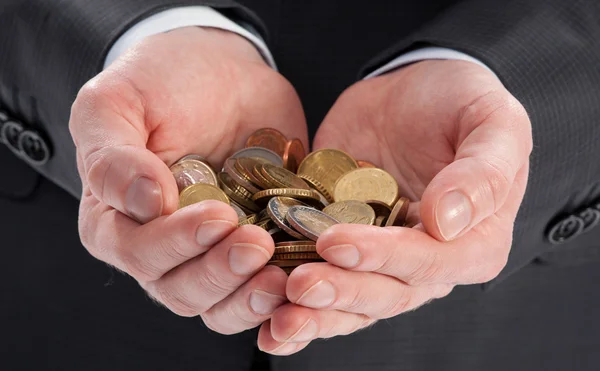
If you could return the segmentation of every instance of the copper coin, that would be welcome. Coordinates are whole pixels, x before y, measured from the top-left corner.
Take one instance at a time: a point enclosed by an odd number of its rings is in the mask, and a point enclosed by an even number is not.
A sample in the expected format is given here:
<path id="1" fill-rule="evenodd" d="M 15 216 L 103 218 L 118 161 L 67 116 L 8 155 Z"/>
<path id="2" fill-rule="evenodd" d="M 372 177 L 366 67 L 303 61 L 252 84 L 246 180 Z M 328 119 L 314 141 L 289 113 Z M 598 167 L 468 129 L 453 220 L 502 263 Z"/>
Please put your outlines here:
<path id="1" fill-rule="evenodd" d="M 376 217 L 374 225 L 381 227 L 384 227 L 386 222 L 387 222 L 388 217 L 387 216 L 379 215 L 381 216 L 377 216 L 377 219 Z"/>
<path id="2" fill-rule="evenodd" d="M 385 225 L 386 226 L 404 226 L 408 212 L 410 202 L 407 198 L 401 197 L 396 203 Z"/>
<path id="3" fill-rule="evenodd" d="M 275 265 L 279 267 L 296 267 L 303 264 L 307 263 L 311 263 L 315 261 L 311 259 L 306 259 L 282 260 L 278 259 L 276 260 L 272 260 L 268 261 L 267 265 Z"/>
<path id="4" fill-rule="evenodd" d="M 305 149 L 302 143 L 299 139 L 295 138 L 287 142 L 283 156 L 284 168 L 294 173 L 296 173 L 299 165 L 302 161 L 306 155 Z"/>
<path id="5" fill-rule="evenodd" d="M 316 242 L 315 241 L 307 240 L 303 240 L 301 241 L 288 241 L 280 242 L 275 245 L 275 247 L 279 247 L 298 246 L 316 246 Z"/>
<path id="6" fill-rule="evenodd" d="M 286 216 L 290 207 L 295 206 L 309 206 L 304 203 L 295 199 L 287 197 L 275 197 L 270 200 L 269 201 L 266 209 L 268 214 L 273 221 L 284 231 L 292 237 L 300 239 L 304 239 L 304 235 L 301 234 L 295 230 L 289 223 L 286 219 Z"/>
<path id="7" fill-rule="evenodd" d="M 362 160 L 357 160 L 358 166 L 362 168 L 377 168 L 377 166 L 370 162 Z"/>
<path id="8" fill-rule="evenodd" d="M 327 229 L 332 226 L 339 223 L 337 220 L 326 214 L 316 209 L 304 206 L 293 206 L 290 207 L 286 216 L 286 219 L 294 229 L 311 240 L 316 241 L 320 235 L 322 233 Z"/>
<path id="9" fill-rule="evenodd" d="M 284 154 L 287 142 L 287 138 L 282 133 L 275 129 L 269 128 L 264 128 L 258 130 L 251 135 L 248 139 L 246 143 L 246 148 L 251 147 L 260 147 L 268 149 L 276 153 L 281 156 Z"/>

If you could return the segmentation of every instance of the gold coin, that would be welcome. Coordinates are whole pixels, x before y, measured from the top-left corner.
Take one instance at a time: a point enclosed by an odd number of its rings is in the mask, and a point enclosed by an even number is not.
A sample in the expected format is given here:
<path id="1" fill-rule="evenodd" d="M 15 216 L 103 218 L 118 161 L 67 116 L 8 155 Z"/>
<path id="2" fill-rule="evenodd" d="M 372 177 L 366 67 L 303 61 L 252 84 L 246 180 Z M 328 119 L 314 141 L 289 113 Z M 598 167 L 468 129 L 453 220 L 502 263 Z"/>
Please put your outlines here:
<path id="1" fill-rule="evenodd" d="M 255 158 L 237 158 L 234 167 L 241 174 L 249 181 L 253 184 L 261 188 L 261 189 L 265 189 L 270 188 L 270 185 L 266 186 L 263 184 L 262 180 L 256 177 L 253 172 L 253 168 L 257 165 L 263 164 L 260 160 Z"/>
<path id="2" fill-rule="evenodd" d="M 265 204 L 273 197 L 281 196 L 293 198 L 298 199 L 305 201 L 313 200 L 314 201 L 319 201 L 319 195 L 316 191 L 303 189 L 283 188 L 277 188 L 273 189 L 269 189 L 261 191 L 257 193 L 252 196 L 252 200 L 260 204 Z"/>
<path id="3" fill-rule="evenodd" d="M 189 158 L 182 161 L 180 161 L 171 166 L 170 169 L 175 179 L 180 192 L 184 189 L 191 185 L 199 183 L 205 183 L 218 186 L 218 181 L 215 173 L 208 163 L 195 159 Z"/>
<path id="4" fill-rule="evenodd" d="M 308 263 L 314 262 L 314 260 L 308 259 L 294 259 L 284 260 L 279 259 L 275 260 L 271 260 L 266 263 L 269 265 L 275 265 L 279 267 L 296 267 L 303 264 Z"/>
<path id="5" fill-rule="evenodd" d="M 321 149 L 310 154 L 303 160 L 298 169 L 298 175 L 306 175 L 316 180 L 322 184 L 329 194 L 333 194 L 335 185 L 339 178 L 348 172 L 358 168 L 357 162 L 349 155 L 342 151 L 334 149 Z"/>
<path id="6" fill-rule="evenodd" d="M 222 190 L 215 186 L 210 184 L 202 183 L 197 183 L 199 184 L 194 184 L 187 187 L 181 192 L 179 204 L 179 209 L 189 205 L 207 200 L 216 200 L 221 201 L 229 205 L 229 200 L 226 194 Z"/>
<path id="7" fill-rule="evenodd" d="M 286 216 L 286 219 L 294 229 L 311 240 L 316 241 L 320 235 L 322 233 L 327 229 L 332 226 L 339 223 L 337 220 L 326 214 L 316 209 L 304 206 L 293 206 L 290 207 Z"/>
<path id="8" fill-rule="evenodd" d="M 307 182 L 309 186 L 310 186 L 317 191 L 322 194 L 328 203 L 333 203 L 333 198 L 331 195 L 323 185 L 322 183 L 308 175 L 307 175 L 302 174 L 297 176 Z"/>
<path id="9" fill-rule="evenodd" d="M 355 200 L 359 201 L 376 200 L 381 201 L 391 206 L 396 202 L 399 192 L 397 183 L 393 176 L 381 169 L 373 168 L 361 168 L 352 171 L 344 175 L 337 181 L 333 195 L 336 202 L 348 200 Z"/>
<path id="10" fill-rule="evenodd" d="M 238 204 L 254 212 L 260 211 L 260 208 L 251 200 L 252 194 L 247 190 L 234 182 L 230 175 L 224 172 L 217 174 L 222 188 L 226 195 Z"/>
<path id="11" fill-rule="evenodd" d="M 316 242 L 315 241 L 307 240 L 303 240 L 299 241 L 285 241 L 279 242 L 274 246 L 279 247 L 298 246 L 316 246 Z"/>
<path id="12" fill-rule="evenodd" d="M 318 253 L 314 252 L 309 252 L 287 253 L 278 253 L 276 252 L 271 259 L 272 260 L 286 260 L 303 259 L 320 260 L 324 260 Z"/>
<path id="13" fill-rule="evenodd" d="M 242 187 L 247 191 L 253 194 L 261 190 L 258 185 L 252 183 L 252 182 L 244 173 L 240 173 L 237 169 L 235 165 L 238 159 L 232 158 L 228 158 L 225 162 L 223 166 L 224 171 L 229 175 L 233 182 Z"/>
<path id="14" fill-rule="evenodd" d="M 316 245 L 295 245 L 293 246 L 284 246 L 276 247 L 275 250 L 275 254 L 298 253 L 303 253 L 316 252 Z"/>
<path id="15" fill-rule="evenodd" d="M 376 215 L 372 207 L 365 203 L 360 201 L 350 200 L 333 203 L 323 209 L 324 213 L 329 215 L 341 223 L 358 224 L 373 225 L 375 221 Z"/>
<path id="16" fill-rule="evenodd" d="M 265 164 L 260 167 L 260 172 L 269 183 L 276 186 L 276 188 L 288 188 L 307 189 L 311 189 L 305 182 L 295 174 L 281 167 L 279 167 L 269 164 Z"/>
<path id="17" fill-rule="evenodd" d="M 387 216 L 381 215 L 379 217 L 378 215 L 375 221 L 374 225 L 381 227 L 384 227 L 386 222 L 388 218 Z"/>
<path id="18" fill-rule="evenodd" d="M 270 183 L 268 179 L 265 178 L 262 172 L 262 166 L 265 164 L 257 164 L 253 167 L 252 172 L 253 176 L 259 181 L 259 183 L 264 190 L 269 189 L 278 188 L 277 186 Z"/>
<path id="19" fill-rule="evenodd" d="M 385 225 L 386 226 L 404 226 L 408 212 L 410 202 L 407 198 L 401 197 L 395 205 Z"/>
<path id="20" fill-rule="evenodd" d="M 257 214 L 247 215 L 246 217 L 239 220 L 238 226 L 255 224 L 254 223 L 257 221 Z"/>

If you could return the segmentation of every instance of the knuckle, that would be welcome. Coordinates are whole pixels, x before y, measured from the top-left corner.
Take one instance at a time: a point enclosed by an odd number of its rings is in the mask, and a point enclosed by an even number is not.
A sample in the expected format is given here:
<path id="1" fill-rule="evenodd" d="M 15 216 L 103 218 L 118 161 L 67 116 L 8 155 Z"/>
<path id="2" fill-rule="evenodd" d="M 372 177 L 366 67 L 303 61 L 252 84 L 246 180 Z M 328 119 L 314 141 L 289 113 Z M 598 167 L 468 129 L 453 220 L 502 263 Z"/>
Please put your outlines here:
<path id="1" fill-rule="evenodd" d="M 208 265 L 202 272 L 198 274 L 197 279 L 197 286 L 207 295 L 215 297 L 223 297 L 228 296 L 232 292 L 236 285 L 227 279 L 224 274 L 220 274 L 214 271 L 215 270 Z"/>
<path id="2" fill-rule="evenodd" d="M 194 305 L 181 293 L 170 285 L 155 285 L 156 299 L 171 311 L 176 314 L 183 317 L 194 317 L 200 313 Z"/>
<path id="3" fill-rule="evenodd" d="M 435 252 L 431 252 L 424 255 L 419 261 L 414 268 L 403 281 L 407 283 L 410 286 L 418 286 L 444 278 L 444 267 L 440 256 Z"/>
<path id="4" fill-rule="evenodd" d="M 405 288 L 400 290 L 397 294 L 389 298 L 388 305 L 374 318 L 381 319 L 389 318 L 405 312 L 411 309 L 410 305 L 412 300 L 410 292 L 412 291 Z"/>

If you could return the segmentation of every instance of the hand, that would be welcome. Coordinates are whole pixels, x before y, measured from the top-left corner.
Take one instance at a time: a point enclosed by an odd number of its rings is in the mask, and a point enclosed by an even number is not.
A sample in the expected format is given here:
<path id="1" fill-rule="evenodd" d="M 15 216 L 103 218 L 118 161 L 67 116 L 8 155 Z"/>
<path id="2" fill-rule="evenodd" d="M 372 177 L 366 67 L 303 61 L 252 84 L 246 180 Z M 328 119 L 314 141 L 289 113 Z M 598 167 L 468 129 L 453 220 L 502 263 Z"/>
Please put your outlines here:
<path id="1" fill-rule="evenodd" d="M 532 149 L 531 125 L 523 107 L 489 71 L 475 64 L 456 61 L 425 61 L 377 78 L 357 83 L 341 96 L 324 121 L 315 139 L 315 149 L 326 147 L 341 148 L 357 158 L 370 161 L 387 170 L 397 178 L 402 193 L 415 201 L 412 216 L 415 228 L 338 225 L 325 232 L 317 241 L 317 251 L 329 262 L 303 265 L 293 271 L 287 282 L 286 293 L 291 303 L 281 306 L 260 329 L 258 343 L 261 349 L 274 354 L 291 354 L 305 347 L 311 340 L 352 333 L 381 319 L 391 317 L 416 308 L 433 299 L 448 295 L 455 285 L 481 283 L 493 279 L 505 265 L 511 245 L 513 225 L 526 188 L 529 155 Z"/>
<path id="2" fill-rule="evenodd" d="M 77 149 L 78 168 L 83 182 L 79 227 L 83 244 L 93 256 L 131 275 L 153 297 L 175 313 L 184 316 L 200 315 L 208 327 L 225 334 L 239 332 L 262 323 L 276 307 L 284 302 L 286 275 L 278 268 L 264 266 L 274 251 L 273 241 L 268 233 L 256 226 L 237 228 L 237 215 L 232 208 L 218 201 L 208 201 L 178 210 L 178 189 L 168 166 L 186 154 L 198 154 L 217 167 L 235 150 L 241 148 L 251 133 L 262 127 L 277 128 L 289 137 L 297 137 L 307 144 L 306 125 L 301 105 L 295 91 L 287 81 L 265 64 L 253 46 L 240 36 L 223 31 L 193 27 L 151 37 L 134 47 L 110 67 L 85 85 L 73 105 L 70 127 Z"/>

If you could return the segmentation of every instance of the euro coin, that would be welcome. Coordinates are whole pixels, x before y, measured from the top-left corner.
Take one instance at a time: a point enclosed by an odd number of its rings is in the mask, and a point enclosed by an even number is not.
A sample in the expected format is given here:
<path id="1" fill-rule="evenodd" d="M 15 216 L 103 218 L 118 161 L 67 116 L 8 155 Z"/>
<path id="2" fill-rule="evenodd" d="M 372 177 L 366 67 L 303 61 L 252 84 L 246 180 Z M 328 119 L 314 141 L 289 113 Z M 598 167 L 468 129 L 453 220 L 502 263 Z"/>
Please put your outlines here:
<path id="1" fill-rule="evenodd" d="M 328 204 L 333 202 L 333 198 L 326 188 L 324 187 L 322 183 L 308 175 L 301 174 L 303 175 L 299 175 L 299 178 L 303 179 L 308 185 L 323 195 Z"/>
<path id="2" fill-rule="evenodd" d="M 241 186 L 235 183 L 231 177 L 225 172 L 218 173 L 218 177 L 222 188 L 226 195 L 238 204 L 254 212 L 260 211 L 260 209 L 252 200 L 252 194 L 247 190 Z"/>
<path id="3" fill-rule="evenodd" d="M 189 158 L 183 161 L 178 162 L 171 166 L 170 169 L 176 181 L 179 191 L 180 192 L 187 187 L 194 184 L 201 183 L 212 184 L 210 185 L 218 186 L 218 182 L 217 177 L 213 169 L 205 162 Z"/>
<path id="4" fill-rule="evenodd" d="M 341 223 L 373 225 L 375 221 L 376 215 L 372 207 L 365 203 L 360 201 L 350 200 L 333 203 L 323 209 L 323 212 L 337 220 Z"/>
<path id="5" fill-rule="evenodd" d="M 337 220 L 326 214 L 316 209 L 304 206 L 294 206 L 290 207 L 286 216 L 286 219 L 294 229 L 306 237 L 314 241 L 316 241 L 322 232 L 334 225 L 339 223 Z"/>
<path id="6" fill-rule="evenodd" d="M 269 200 L 266 210 L 271 219 L 284 231 L 292 237 L 300 239 L 304 239 L 304 235 L 301 234 L 294 230 L 293 228 L 286 219 L 287 213 L 290 207 L 295 206 L 309 206 L 304 203 L 295 199 L 287 197 L 274 197 Z"/>
<path id="7" fill-rule="evenodd" d="M 275 152 L 271 150 L 265 148 L 257 147 L 250 147 L 241 150 L 232 155 L 231 158 L 241 158 L 245 157 L 252 158 L 258 158 L 263 160 L 274 165 L 282 167 L 283 165 L 283 161 L 282 157 Z"/>
<path id="8" fill-rule="evenodd" d="M 404 226 L 405 224 L 410 202 L 407 198 L 401 197 L 395 205 L 385 225 L 386 226 Z"/>
<path id="9" fill-rule="evenodd" d="M 283 156 L 288 142 L 286 136 L 279 131 L 275 129 L 269 128 L 264 128 L 256 131 L 249 137 L 246 143 L 246 148 L 251 147 L 260 147 L 268 149 L 276 153 L 280 156 Z"/>
<path id="10" fill-rule="evenodd" d="M 233 158 L 230 158 L 225 161 L 223 169 L 230 176 L 232 180 L 240 186 L 244 188 L 248 191 L 253 194 L 260 191 L 260 188 L 255 184 L 253 184 L 251 180 L 242 173 L 237 170 L 235 166 L 237 160 Z"/>
<path id="11" fill-rule="evenodd" d="M 307 189 L 311 189 L 306 183 L 306 182 L 297 176 L 293 173 L 281 167 L 274 166 L 274 165 L 265 164 L 260 167 L 260 171 L 264 178 L 271 184 L 275 186 L 274 188 L 288 188 Z"/>
<path id="12" fill-rule="evenodd" d="M 333 194 L 334 187 L 338 179 L 348 172 L 358 168 L 356 161 L 349 155 L 342 151 L 334 149 L 321 149 L 310 154 L 306 157 L 299 166 L 298 171 L 298 175 L 305 175 L 314 178 L 323 185 L 329 194 Z"/>
<path id="13" fill-rule="evenodd" d="M 196 203 L 201 202 L 207 200 L 216 200 L 221 201 L 229 205 L 229 200 L 226 194 L 220 189 L 213 185 L 209 184 L 201 183 L 191 185 L 186 188 L 181 192 L 180 196 L 179 207 L 182 208 L 190 205 Z"/>
<path id="14" fill-rule="evenodd" d="M 283 157 L 284 168 L 292 172 L 296 173 L 298 166 L 302 161 L 306 155 L 304 146 L 300 140 L 295 138 L 287 142 L 284 152 Z"/>
<path id="15" fill-rule="evenodd" d="M 292 260 L 296 259 L 317 260 L 324 260 L 318 253 L 314 252 L 304 252 L 300 253 L 280 253 L 282 254 L 275 253 L 273 256 L 273 260 Z"/>
<path id="16" fill-rule="evenodd" d="M 335 201 L 355 200 L 359 201 L 376 200 L 381 201 L 391 206 L 396 202 L 399 192 L 398 185 L 394 177 L 382 169 L 372 168 L 362 168 L 351 171 L 344 175 L 337 181 L 333 195 Z"/>
<path id="17" fill-rule="evenodd" d="M 279 196 L 294 198 L 300 200 L 307 202 L 312 200 L 313 202 L 315 201 L 319 202 L 320 198 L 318 193 L 316 191 L 303 189 L 283 188 L 278 188 L 274 189 L 269 189 L 261 191 L 257 193 L 252 196 L 252 200 L 259 204 L 266 205 L 271 198 Z"/>

